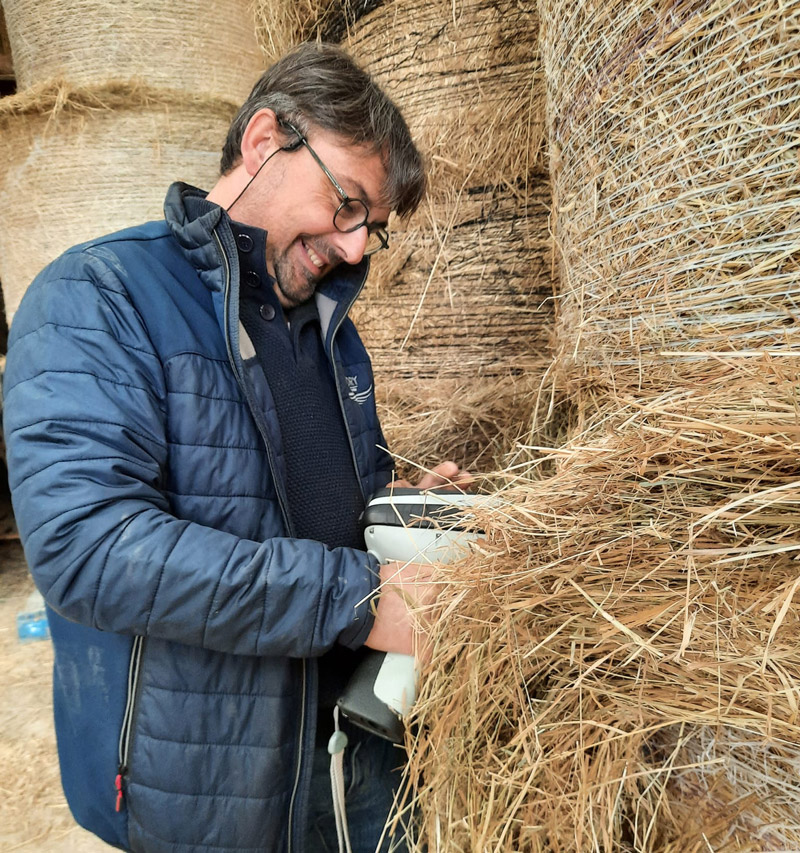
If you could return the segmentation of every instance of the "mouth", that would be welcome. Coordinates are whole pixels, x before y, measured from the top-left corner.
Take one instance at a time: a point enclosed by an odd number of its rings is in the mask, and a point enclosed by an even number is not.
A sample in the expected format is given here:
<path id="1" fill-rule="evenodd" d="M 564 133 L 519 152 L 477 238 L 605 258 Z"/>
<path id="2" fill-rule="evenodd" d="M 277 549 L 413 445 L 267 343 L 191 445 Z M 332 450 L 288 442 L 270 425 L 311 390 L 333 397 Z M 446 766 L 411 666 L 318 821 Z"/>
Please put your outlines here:
<path id="1" fill-rule="evenodd" d="M 311 264 L 316 271 L 321 272 L 326 267 L 327 261 L 322 257 L 307 243 L 301 239 L 301 243 Z"/>

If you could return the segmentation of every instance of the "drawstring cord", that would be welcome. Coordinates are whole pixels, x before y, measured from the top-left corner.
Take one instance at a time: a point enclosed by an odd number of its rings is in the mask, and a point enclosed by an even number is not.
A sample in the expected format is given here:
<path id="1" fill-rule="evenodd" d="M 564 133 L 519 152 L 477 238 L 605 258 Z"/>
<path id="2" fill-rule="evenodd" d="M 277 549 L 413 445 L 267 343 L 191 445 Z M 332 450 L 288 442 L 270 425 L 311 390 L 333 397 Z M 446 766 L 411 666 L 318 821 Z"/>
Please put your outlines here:
<path id="1" fill-rule="evenodd" d="M 339 729 L 339 708 L 335 707 L 333 712 L 334 720 L 334 731 L 328 742 L 328 751 L 331 756 L 330 770 L 331 788 L 339 849 L 339 853 L 352 853 L 347 823 L 345 799 L 343 761 L 344 763 L 344 751 L 348 742 L 347 734 Z"/>

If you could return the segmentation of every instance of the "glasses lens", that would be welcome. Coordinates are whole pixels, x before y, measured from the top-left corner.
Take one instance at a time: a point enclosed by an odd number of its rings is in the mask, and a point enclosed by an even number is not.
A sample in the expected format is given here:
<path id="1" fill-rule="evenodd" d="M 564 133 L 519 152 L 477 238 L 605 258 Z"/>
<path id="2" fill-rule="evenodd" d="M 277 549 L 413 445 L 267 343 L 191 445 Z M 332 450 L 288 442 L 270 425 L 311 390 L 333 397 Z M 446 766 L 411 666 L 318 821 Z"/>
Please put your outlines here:
<path id="1" fill-rule="evenodd" d="M 334 225 L 339 231 L 346 232 L 352 232 L 363 226 L 367 221 L 369 215 L 369 211 L 364 203 L 357 199 L 348 199 L 340 204 L 334 216 Z"/>
<path id="2" fill-rule="evenodd" d="M 388 247 L 388 234 L 382 229 L 370 233 L 369 234 L 364 254 L 369 255 Z"/>

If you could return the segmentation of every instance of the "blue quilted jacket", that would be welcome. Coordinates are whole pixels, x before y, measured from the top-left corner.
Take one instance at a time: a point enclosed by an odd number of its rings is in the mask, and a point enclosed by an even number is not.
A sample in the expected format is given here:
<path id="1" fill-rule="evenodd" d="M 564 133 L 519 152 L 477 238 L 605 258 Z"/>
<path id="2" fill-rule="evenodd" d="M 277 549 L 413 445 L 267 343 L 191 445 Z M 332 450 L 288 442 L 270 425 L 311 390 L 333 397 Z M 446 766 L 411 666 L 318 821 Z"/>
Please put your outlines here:
<path id="1" fill-rule="evenodd" d="M 31 285 L 12 323 L 4 388 L 5 431 L 14 508 L 29 565 L 48 606 L 55 652 L 54 703 L 63 786 L 76 820 L 117 848 L 164 853 L 303 850 L 310 767 L 315 731 L 317 658 L 337 643 L 357 649 L 372 628 L 368 600 L 377 583 L 378 564 L 364 552 L 295 539 L 286 518 L 281 440 L 269 388 L 237 316 L 239 280 L 237 253 L 230 221 L 221 209 L 200 203 L 203 193 L 176 183 L 167 196 L 164 221 L 150 223 L 73 248 L 44 270 Z M 357 470 L 365 496 L 387 483 L 391 466 L 376 417 L 369 359 L 347 314 L 366 277 L 367 262 L 335 271 L 316 294 L 327 352 L 335 371 Z"/>

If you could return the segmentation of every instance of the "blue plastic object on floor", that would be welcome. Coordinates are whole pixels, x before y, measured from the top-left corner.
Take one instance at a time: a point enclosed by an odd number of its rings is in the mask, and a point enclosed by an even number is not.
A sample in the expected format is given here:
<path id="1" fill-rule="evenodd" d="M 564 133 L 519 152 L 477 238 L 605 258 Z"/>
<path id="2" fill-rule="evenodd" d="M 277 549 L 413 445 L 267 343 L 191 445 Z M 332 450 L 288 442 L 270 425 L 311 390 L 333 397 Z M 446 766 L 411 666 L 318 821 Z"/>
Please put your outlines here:
<path id="1" fill-rule="evenodd" d="M 16 618 L 18 638 L 21 642 L 49 639 L 50 635 L 49 626 L 44 608 L 44 601 L 39 591 L 34 591 L 27 600 L 25 610 L 18 613 Z"/>

